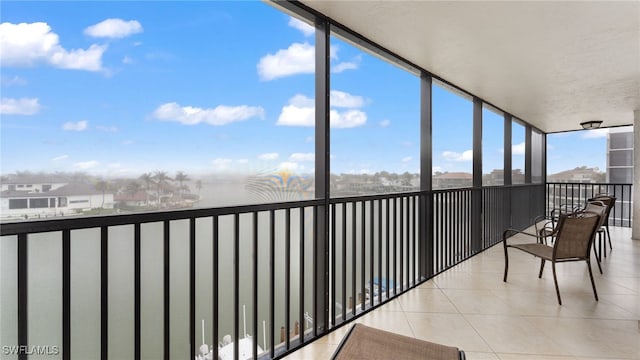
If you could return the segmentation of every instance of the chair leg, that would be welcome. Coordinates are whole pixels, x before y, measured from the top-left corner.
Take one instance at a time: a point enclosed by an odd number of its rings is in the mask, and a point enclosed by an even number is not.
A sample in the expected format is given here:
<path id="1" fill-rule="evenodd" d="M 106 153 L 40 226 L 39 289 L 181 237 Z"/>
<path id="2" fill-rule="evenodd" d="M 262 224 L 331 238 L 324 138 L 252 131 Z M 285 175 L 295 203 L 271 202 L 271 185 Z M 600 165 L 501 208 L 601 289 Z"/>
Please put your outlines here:
<path id="1" fill-rule="evenodd" d="M 602 275 L 603 273 L 601 265 L 601 260 L 597 251 L 596 250 L 595 246 L 594 248 L 594 252 L 596 259 L 600 274 Z"/>
<path id="2" fill-rule="evenodd" d="M 591 282 L 594 294 L 595 300 L 597 301 L 599 300 L 598 297 L 596 289 L 591 267 L 589 259 L 586 260 L 589 272 Z"/>
<path id="3" fill-rule="evenodd" d="M 556 292 L 557 297 L 559 305 L 562 305 L 559 289 L 557 279 L 556 272 L 555 261 L 552 261 L 552 268 L 554 281 Z"/>
<path id="4" fill-rule="evenodd" d="M 606 225 L 605 226 L 606 231 L 609 244 L 610 250 L 612 250 L 612 246 L 611 239 L 609 231 L 609 227 L 608 224 Z"/>
<path id="5" fill-rule="evenodd" d="M 508 264 L 508 254 L 506 246 L 504 247 L 505 261 L 505 267 L 504 271 L 503 282 L 507 282 Z"/>
<path id="6" fill-rule="evenodd" d="M 598 267 L 601 275 L 603 272 L 601 266 L 601 251 L 599 253 L 598 248 L 598 247 L 593 244 L 594 253 L 596 258 Z M 601 233 L 598 233 L 598 244 L 601 250 L 601 246 L 602 235 Z"/>
<path id="7" fill-rule="evenodd" d="M 541 258 L 541 263 L 539 272 L 539 276 L 537 277 L 541 278 L 543 271 L 545 263 L 545 259 Z"/>

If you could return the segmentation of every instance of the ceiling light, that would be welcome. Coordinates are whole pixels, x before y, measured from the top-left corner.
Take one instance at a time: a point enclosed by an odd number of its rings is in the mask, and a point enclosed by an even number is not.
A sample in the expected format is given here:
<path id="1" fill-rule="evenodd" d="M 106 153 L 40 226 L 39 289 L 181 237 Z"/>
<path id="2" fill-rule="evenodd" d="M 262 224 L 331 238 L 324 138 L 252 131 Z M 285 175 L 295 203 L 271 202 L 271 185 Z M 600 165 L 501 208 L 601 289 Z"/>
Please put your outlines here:
<path id="1" fill-rule="evenodd" d="M 603 121 L 601 120 L 590 120 L 592 121 L 588 121 L 580 123 L 583 129 L 588 130 L 592 129 L 596 129 L 600 127 Z"/>

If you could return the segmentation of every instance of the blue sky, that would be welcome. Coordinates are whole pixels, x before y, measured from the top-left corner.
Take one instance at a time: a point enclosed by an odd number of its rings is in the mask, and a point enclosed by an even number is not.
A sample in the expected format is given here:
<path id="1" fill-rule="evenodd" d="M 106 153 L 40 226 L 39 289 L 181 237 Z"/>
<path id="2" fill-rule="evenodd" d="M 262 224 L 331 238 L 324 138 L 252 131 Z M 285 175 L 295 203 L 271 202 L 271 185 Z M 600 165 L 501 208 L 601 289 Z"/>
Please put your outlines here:
<path id="1" fill-rule="evenodd" d="M 29 171 L 80 171 L 103 176 L 136 176 L 146 171 L 184 171 L 191 174 L 274 171 L 280 168 L 299 173 L 313 172 L 314 33 L 311 27 L 261 2 L 48 2 L 2 1 L 0 33 L 1 54 L 1 172 Z M 331 38 L 332 173 L 358 173 L 419 171 L 419 78 L 371 55 L 336 37 Z M 471 102 L 436 86 L 434 92 L 434 171 L 471 171 Z M 484 136 L 485 169 L 501 168 L 501 132 L 491 130 Z M 576 146 L 574 137 L 557 135 L 559 140 L 550 144 L 549 162 L 563 166 L 563 158 L 554 155 Z M 522 157 L 524 136 L 514 135 L 514 166 Z M 604 149 L 601 154 L 588 158 L 604 168 Z"/>

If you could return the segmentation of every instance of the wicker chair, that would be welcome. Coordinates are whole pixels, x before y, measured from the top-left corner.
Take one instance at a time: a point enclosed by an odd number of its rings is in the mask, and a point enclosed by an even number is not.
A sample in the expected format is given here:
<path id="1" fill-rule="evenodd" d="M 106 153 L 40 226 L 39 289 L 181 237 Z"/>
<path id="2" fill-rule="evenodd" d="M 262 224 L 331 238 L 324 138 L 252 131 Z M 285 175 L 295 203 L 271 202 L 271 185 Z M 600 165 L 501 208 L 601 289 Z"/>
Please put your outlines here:
<path id="1" fill-rule="evenodd" d="M 456 347 L 448 346 L 405 336 L 370 327 L 357 323 L 349 331 L 340 344 L 331 358 L 333 360 L 385 360 L 389 359 L 424 360 L 465 360 L 465 353 Z"/>
<path id="2" fill-rule="evenodd" d="M 612 244 L 609 229 L 609 215 L 615 204 L 616 198 L 608 194 L 599 194 L 588 200 L 589 202 L 596 201 L 600 201 L 607 206 L 605 217 L 602 221 L 602 225 L 598 227 L 598 239 L 599 257 L 603 252 L 602 243 L 602 239 L 604 235 L 608 239 L 610 250 L 612 250 Z M 606 243 L 604 249 L 604 257 L 606 257 Z"/>
<path id="3" fill-rule="evenodd" d="M 539 273 L 539 278 L 541 278 L 544 267 L 546 261 L 551 261 L 554 281 L 558 303 L 562 305 L 557 279 L 555 266 L 557 262 L 586 261 L 595 298 L 598 302 L 598 297 L 592 273 L 590 261 L 590 253 L 594 238 L 602 217 L 596 213 L 588 211 L 581 211 L 560 216 L 557 224 L 553 246 L 546 245 L 543 238 L 538 234 L 532 234 L 512 229 L 505 230 L 503 234 L 503 242 L 505 258 L 504 282 L 507 282 L 508 266 L 508 248 L 515 248 L 540 258 L 541 262 Z M 534 238 L 538 241 L 530 243 L 507 244 L 508 236 L 520 233 Z"/>

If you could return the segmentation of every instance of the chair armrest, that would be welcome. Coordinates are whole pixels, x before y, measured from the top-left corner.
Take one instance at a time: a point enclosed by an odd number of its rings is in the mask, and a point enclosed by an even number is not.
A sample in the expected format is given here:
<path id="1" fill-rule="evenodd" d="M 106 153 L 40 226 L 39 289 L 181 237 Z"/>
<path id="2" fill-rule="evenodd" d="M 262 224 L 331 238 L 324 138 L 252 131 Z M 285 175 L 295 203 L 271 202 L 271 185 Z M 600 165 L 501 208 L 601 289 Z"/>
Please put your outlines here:
<path id="1" fill-rule="evenodd" d="M 537 234 L 533 234 L 526 232 L 510 228 L 506 229 L 503 233 L 503 241 L 505 245 L 506 246 L 507 246 L 506 241 L 508 237 L 516 234 L 521 234 L 536 238 L 538 240 L 542 239 L 540 238 L 542 237 Z"/>

